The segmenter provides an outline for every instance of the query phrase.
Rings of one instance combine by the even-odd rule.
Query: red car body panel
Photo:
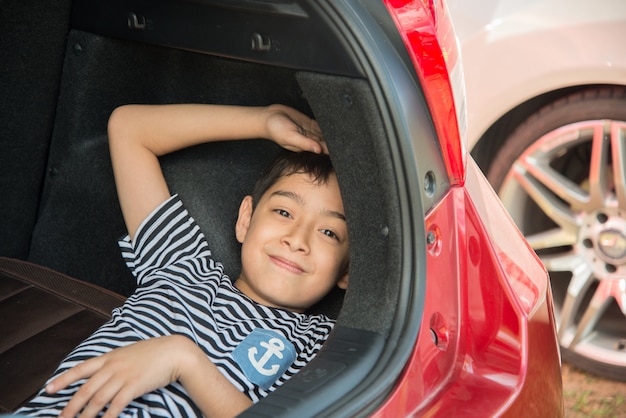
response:
[[[428,241],[426,293],[422,324],[412,357],[392,394],[374,416],[381,417],[420,416],[476,416],[563,416],[560,360],[547,273],[510,218],[473,160],[468,160],[458,122],[450,73],[457,60],[455,40],[450,21],[440,1],[389,1],[385,2],[400,30],[423,87],[443,153],[451,187],[444,197],[428,213],[425,221]]]
[[[423,322],[413,355],[394,391],[384,406],[374,415],[379,417],[420,416],[544,416],[557,417],[563,415],[560,364],[547,273],[532,251],[518,251],[529,247],[508,216],[473,161],[469,163],[465,187],[453,187],[427,216],[426,223],[430,244],[427,259],[427,282]],[[476,203],[470,196],[483,197]],[[552,406],[556,410],[547,410],[545,406]]]

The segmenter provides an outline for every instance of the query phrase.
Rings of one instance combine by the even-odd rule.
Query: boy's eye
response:
[[[281,209],[276,209],[275,212],[281,216],[284,217],[290,217],[290,213],[288,211]]]
[[[325,235],[336,240],[339,240],[339,237],[333,231],[326,229],[324,229],[320,231]]]

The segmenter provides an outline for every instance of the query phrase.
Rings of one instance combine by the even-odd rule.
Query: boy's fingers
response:
[[[324,141],[319,125],[316,120],[312,119],[298,111],[289,107],[280,106],[278,112],[271,114],[268,120],[268,126],[270,130],[270,138],[285,148],[294,152],[307,151],[318,153],[328,153],[328,149]]]
[[[97,371],[99,367],[97,363],[98,358],[94,358],[71,368],[50,382],[45,388],[46,392],[53,394],[82,379],[87,378]]]
[[[328,154],[328,148],[326,143],[322,137],[317,135],[313,135],[306,138],[310,141],[309,142],[313,148],[314,152]]]
[[[308,119],[310,123],[309,124],[309,128],[302,128],[299,126],[303,135],[309,139],[315,141],[315,144],[312,144],[314,152],[328,154],[328,149],[323,137],[322,133],[317,122],[312,119]]]
[[[74,377],[74,369],[70,369],[59,376],[46,385],[45,389],[48,394],[53,394],[65,388],[74,382],[75,382],[81,379]]]
[[[317,121],[313,119],[310,119],[311,123],[310,122],[310,127],[309,129],[313,134],[321,139],[323,138],[322,133],[322,132]]]
[[[124,409],[134,398],[133,396],[130,396],[128,391],[124,391],[123,387],[117,394],[114,399],[110,402],[109,407],[103,417],[104,418],[115,418],[119,416]]]
[[[299,130],[304,136],[316,138],[321,140],[323,138],[321,130],[319,126],[315,120],[307,118],[305,121],[301,121],[297,122],[298,128]]]
[[[300,149],[293,149],[296,151],[308,150],[317,153],[324,153],[328,154],[328,149],[320,131],[307,129],[300,124],[296,124],[297,132],[298,135],[294,136],[291,141]]]
[[[120,390],[120,385],[110,382],[106,384],[90,397],[88,401],[84,406],[81,413],[81,418],[89,418],[96,417],[115,398]],[[123,408],[123,406],[119,411],[111,405],[109,409],[111,413],[110,415],[107,410],[107,415],[118,416]],[[68,412],[67,416],[73,417],[76,413],[80,411],[80,407],[79,409]]]
[[[298,152],[303,151],[308,151],[316,153],[328,153],[326,145],[324,141],[317,138],[307,137],[303,138],[303,137],[299,135],[290,141],[293,146],[286,146],[286,148],[292,151]]]
[[[329,151],[326,142],[322,140],[320,143],[321,147],[322,147],[322,151],[323,153],[328,155],[329,153]]]
[[[62,417],[75,417],[82,409],[81,417],[88,418],[96,416],[112,398],[119,389],[119,385],[110,382],[108,377],[96,374],[83,384],[70,400],[61,413]]]

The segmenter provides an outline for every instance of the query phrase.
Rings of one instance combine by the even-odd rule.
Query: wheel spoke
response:
[[[613,122],[611,126],[611,136],[612,158],[613,171],[616,197],[617,197],[619,207],[626,210],[626,124],[617,122]]]
[[[564,303],[560,311],[559,322],[559,338],[563,340],[569,327],[573,324],[576,314],[580,308],[586,292],[589,287],[594,281],[593,273],[590,266],[582,259],[573,251],[566,254],[545,256],[540,257],[549,272],[569,271],[573,274],[569,283]]]
[[[554,194],[575,208],[580,208],[587,204],[590,198],[588,194],[580,186],[550,167],[549,162],[542,159],[535,158],[531,155],[518,160],[518,162],[525,172],[529,174],[546,189]]]
[[[612,296],[615,300],[620,308],[621,312],[626,316],[626,279],[622,278],[623,279],[615,280],[611,281],[605,280],[604,286],[608,287],[607,295]]]
[[[604,207],[608,197],[608,166],[609,142],[605,140],[605,133],[608,128],[605,123],[596,123],[593,133],[592,148],[589,175],[589,200],[586,205],[583,205],[583,209],[588,212]]]
[[[544,256],[540,257],[541,261],[549,272],[571,272],[572,276],[567,289],[567,296],[576,299],[582,299],[586,290],[594,280],[592,268],[587,262],[573,251],[565,254]]]
[[[535,178],[524,172],[525,170],[519,168],[517,166],[513,167],[513,177],[542,210],[550,218],[564,229],[568,230],[577,228],[580,222],[569,208],[548,189],[538,182]]]
[[[623,279],[618,281],[606,280],[600,281],[596,291],[580,322],[577,327],[576,332],[570,346],[573,347],[590,335],[595,326],[614,298],[617,300],[623,313],[624,311],[624,299],[626,295],[624,287],[626,284],[626,280]]]
[[[526,236],[527,241],[534,250],[550,249],[565,246],[574,245],[577,241],[577,228],[555,228],[550,230],[544,231]]]

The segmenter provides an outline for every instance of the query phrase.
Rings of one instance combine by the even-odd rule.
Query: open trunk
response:
[[[338,318],[336,329],[318,357],[297,376],[243,415],[292,416],[345,416],[372,412],[391,390],[410,353],[420,327],[425,282],[423,206],[430,206],[449,186],[441,180],[435,192],[418,184],[417,165],[445,180],[445,170],[416,76],[395,26],[382,3],[370,1],[305,2],[235,1],[55,1],[47,2],[14,2],[3,4],[1,100],[0,153],[2,205],[0,209],[0,255],[27,260],[124,295],[132,293],[134,281],[122,261],[116,243],[125,230],[117,200],[109,158],[106,131],[108,117],[115,107],[129,103],[223,103],[248,105],[287,104],[312,115],[320,122],[338,173],[351,236],[350,288],[346,294],[333,293],[315,308]],[[215,257],[223,262],[232,278],[239,274],[239,249],[233,233],[237,206],[277,147],[266,141],[254,140],[233,143],[219,143],[188,149],[163,158],[163,166],[172,191],[181,195],[191,213],[208,234]],[[420,138],[420,148],[417,152],[409,139]]]

